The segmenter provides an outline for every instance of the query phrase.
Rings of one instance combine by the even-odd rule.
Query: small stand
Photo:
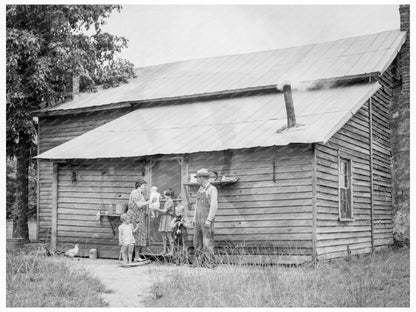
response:
[[[104,217],[107,217],[110,223],[113,234],[115,236],[116,233],[115,232],[114,224],[116,220],[120,220],[120,216],[122,215],[116,214],[102,214],[101,216],[100,214],[100,219]]]
[[[211,185],[221,187],[227,185],[235,184],[239,179],[234,180],[236,181],[214,181],[210,182]],[[200,184],[196,182],[184,183],[185,186],[200,186]]]
[[[191,203],[189,193],[189,187],[199,187],[200,185],[199,183],[195,182],[187,182],[189,183],[184,183],[183,185],[185,192],[186,200],[187,198],[188,208],[190,210],[192,210],[191,205]],[[230,181],[224,181],[218,180],[220,181],[214,181],[210,182],[210,184],[219,188],[225,186],[235,184],[237,181],[238,183],[239,178],[235,178],[234,180]]]

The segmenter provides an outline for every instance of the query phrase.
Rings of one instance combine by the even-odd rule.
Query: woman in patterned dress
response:
[[[144,180],[140,179],[135,182],[135,189],[131,192],[129,200],[128,208],[129,208],[127,213],[131,218],[134,227],[139,226],[137,232],[134,233],[135,243],[135,254],[136,256],[134,261],[144,261],[144,259],[139,256],[139,252],[141,251],[141,247],[146,246],[147,237],[147,233],[146,220],[147,210],[149,202],[144,199],[143,193],[145,192],[147,184]]]

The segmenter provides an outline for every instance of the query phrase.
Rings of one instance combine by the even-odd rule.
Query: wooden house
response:
[[[216,182],[219,192],[219,207],[215,221],[215,237],[217,253],[241,251],[250,262],[301,262],[369,252],[392,243],[392,225],[389,109],[395,91],[396,57],[405,39],[405,32],[394,30],[375,34],[298,47],[238,55],[192,60],[136,69],[137,78],[120,87],[76,96],[72,101],[39,111],[39,197],[38,210],[39,240],[50,240],[54,246],[78,243],[84,256],[90,248],[96,248],[100,257],[118,258],[119,253],[114,206],[126,202],[137,178],[142,178],[162,190],[170,186],[183,202],[189,216],[193,217],[196,188],[190,181],[190,175],[202,167],[217,172],[219,177],[238,177],[237,183]],[[157,220],[149,220],[148,246],[144,252],[152,253],[160,251],[160,237],[156,230]]]

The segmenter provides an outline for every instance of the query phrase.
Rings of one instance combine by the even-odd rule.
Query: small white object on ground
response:
[[[67,251],[66,251],[64,255],[68,257],[72,258],[78,254],[79,250],[78,244],[76,244],[74,248]]]

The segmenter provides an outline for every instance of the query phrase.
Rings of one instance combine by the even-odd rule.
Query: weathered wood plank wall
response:
[[[216,219],[216,238],[217,246],[246,246],[245,252],[272,254],[296,254],[310,261],[312,249],[311,217],[312,193],[311,179],[312,153],[309,145],[301,148],[286,147],[275,149],[270,148],[254,150],[236,151],[230,156],[230,152],[204,153],[188,155],[189,173],[193,172],[202,167],[207,167],[211,170],[216,170],[221,175],[240,177],[240,182],[219,189],[219,208]],[[97,210],[106,211],[111,203],[127,200],[135,181],[143,172],[144,164],[127,158],[124,162],[118,160],[96,161],[84,161],[78,165],[60,165],[58,171],[58,214],[57,237],[58,247],[71,243],[80,243],[81,255],[87,255],[89,248],[98,248],[101,257],[118,257],[119,249],[117,235],[113,235],[109,221],[104,216],[101,223],[95,221]],[[273,182],[273,161],[275,161],[275,182]],[[191,196],[191,201],[195,200],[195,189]],[[189,239],[193,239],[191,229]],[[142,177],[147,179],[149,173]],[[189,215],[192,219],[193,210]]]
[[[370,178],[370,139],[369,116],[369,101],[329,140],[327,144],[317,144],[317,254],[320,259],[330,258],[347,255],[349,249],[351,254],[371,252],[371,201]],[[378,247],[387,245],[392,243],[391,171],[390,164],[389,101],[389,95],[383,87],[372,98],[373,144],[373,169],[374,191],[373,198],[374,220],[374,246]],[[338,181],[338,151],[345,157],[352,159],[353,165],[353,208],[354,220],[342,222],[338,220],[339,204]]]
[[[395,61],[378,80],[383,87],[373,97],[372,106],[373,104],[373,137],[374,147],[373,151],[374,193],[374,244],[376,248],[394,243],[392,233],[393,229],[392,200],[392,185],[391,162],[391,130],[390,126],[391,116],[391,102],[393,94],[393,70],[396,65]]]
[[[146,178],[146,167],[144,163],[131,159],[119,160],[93,161],[84,161],[77,165],[60,165],[58,171],[58,215],[57,236],[58,247],[71,243],[79,243],[82,257],[88,255],[89,248],[97,248],[100,257],[118,257],[120,248],[118,244],[118,233],[117,228],[120,223],[118,219],[113,221],[115,235],[113,234],[108,217],[102,217],[99,223],[96,219],[96,214],[99,210],[103,214],[109,210],[111,204],[127,203],[135,182],[139,178]]]
[[[347,246],[354,253],[371,252],[370,187],[370,167],[368,102],[329,140],[327,144],[317,144],[317,233],[316,242],[318,259],[323,259],[347,255]],[[340,155],[352,160],[353,217],[353,221],[339,222],[339,197],[338,150]]]
[[[39,117],[39,152],[42,153],[48,150],[82,134],[104,124],[129,112],[131,109],[123,108],[125,109],[112,110],[88,113],[61,116]],[[39,160],[39,181],[39,229],[39,240],[50,240],[51,230],[51,218],[52,188],[52,163],[44,160]]]
[[[215,223],[215,238],[217,246],[239,246],[254,247],[254,253],[271,252],[270,248],[260,249],[264,247],[275,247],[274,252],[311,255],[312,249],[312,152],[311,146],[288,146],[276,148],[267,148],[194,154],[189,156],[189,173],[195,172],[201,168],[217,171],[219,175],[234,176],[239,177],[239,183],[219,187],[219,206]],[[195,198],[198,187],[193,187],[191,195],[191,202],[195,202]],[[192,219],[194,211],[189,211]],[[190,238],[194,234],[190,230]]]

